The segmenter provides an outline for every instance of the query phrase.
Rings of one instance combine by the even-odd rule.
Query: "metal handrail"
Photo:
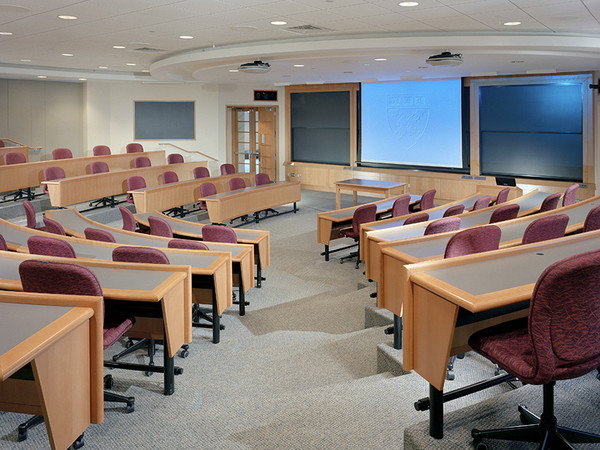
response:
[[[193,151],[187,150],[183,148],[178,146],[171,143],[159,143],[159,145],[169,145],[187,153],[196,153],[201,155],[214,161],[218,162],[218,159],[217,159],[202,152],[198,151]]]

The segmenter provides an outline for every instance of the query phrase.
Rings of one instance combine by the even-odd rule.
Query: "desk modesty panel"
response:
[[[340,192],[343,190],[348,190],[352,191],[353,197],[353,205],[357,206],[357,192],[363,192],[380,194],[387,198],[392,196],[406,193],[408,187],[407,183],[394,182],[377,180],[371,180],[354,178],[352,179],[337,181],[334,183],[336,190],[336,209],[341,209],[341,197]]]

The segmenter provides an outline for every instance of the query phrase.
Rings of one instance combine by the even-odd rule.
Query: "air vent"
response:
[[[140,48],[135,48],[131,50],[131,51],[143,53],[158,53],[165,52],[166,50],[148,47],[138,47]]]
[[[323,27],[307,24],[308,25],[303,25],[292,27],[284,28],[281,30],[288,32],[299,34],[308,34],[315,33],[330,32],[334,30]]]

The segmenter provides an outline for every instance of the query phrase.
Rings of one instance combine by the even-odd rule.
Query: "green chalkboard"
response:
[[[195,103],[192,101],[135,101],[135,118],[134,122],[135,132],[135,140],[195,139]]]

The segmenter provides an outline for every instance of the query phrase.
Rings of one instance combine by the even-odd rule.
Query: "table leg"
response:
[[[394,324],[394,349],[398,350],[402,349],[402,317],[399,316],[394,314],[393,322]]]
[[[443,439],[443,390],[439,390],[430,384],[429,388],[430,410],[430,415],[429,433],[431,437],[438,439]]]
[[[357,191],[352,191],[353,193],[353,206],[356,206],[357,204]]]
[[[174,359],[171,355],[170,357],[167,346],[167,335],[165,330],[163,339],[164,355],[164,395],[172,395],[174,392],[174,378],[175,370],[174,363]]]
[[[213,287],[212,294],[212,308],[213,338],[213,343],[217,345],[220,341],[220,317],[218,313],[216,298],[216,293]]]

